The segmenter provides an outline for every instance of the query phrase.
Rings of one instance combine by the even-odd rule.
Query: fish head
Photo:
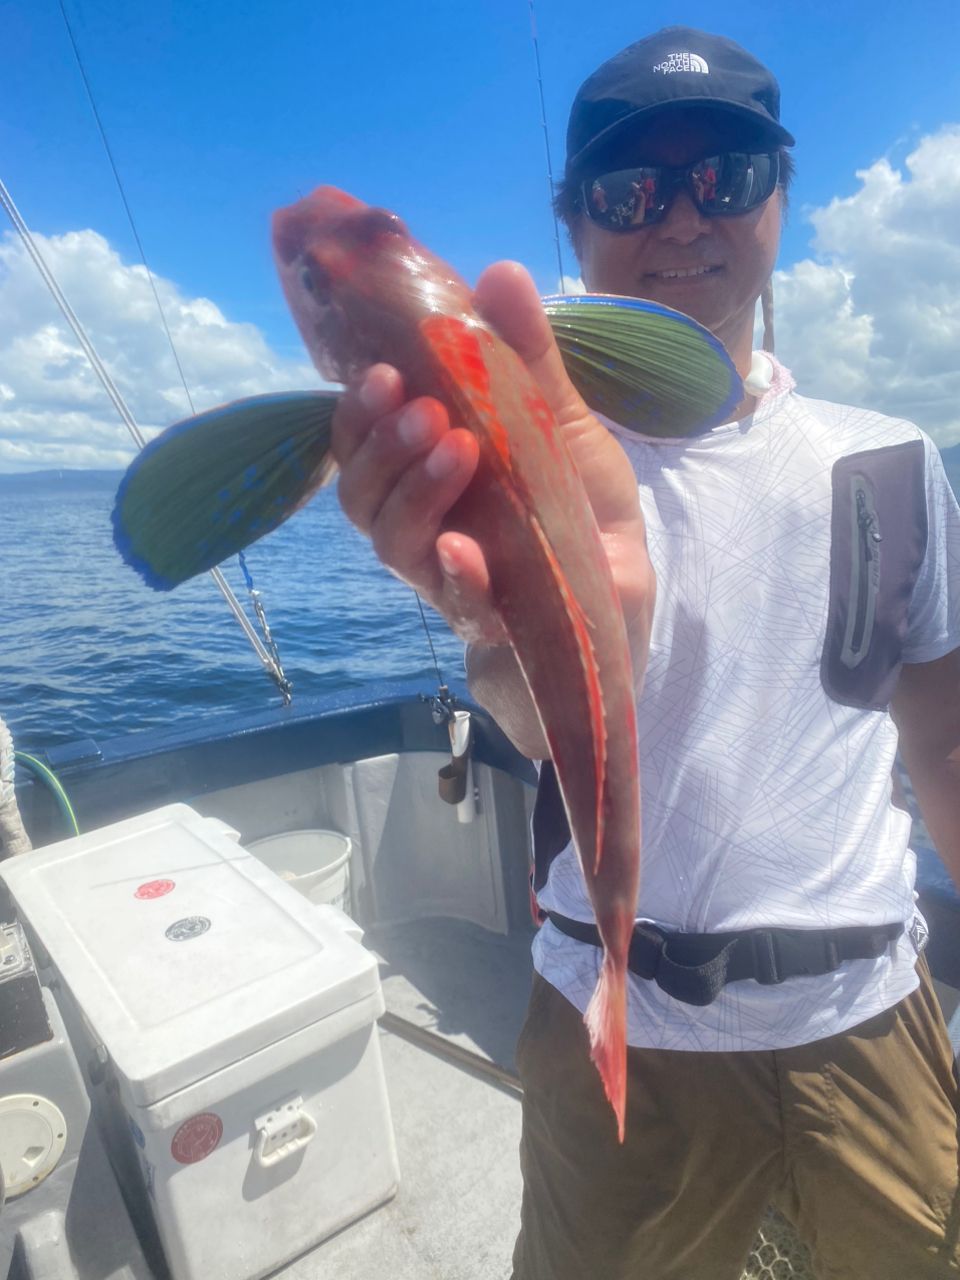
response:
[[[390,211],[369,205],[333,187],[321,187],[299,202],[276,212],[273,219],[273,243],[276,262],[286,299],[315,365],[325,377],[344,383],[369,364],[384,360],[405,369],[410,366],[418,321],[431,312],[470,313],[469,289],[452,271],[415,241],[400,218]]]

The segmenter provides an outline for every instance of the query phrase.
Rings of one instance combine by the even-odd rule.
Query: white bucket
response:
[[[249,842],[244,847],[294,888],[314,903],[335,905],[349,915],[351,910],[350,875],[349,863],[352,847],[350,838],[339,832],[317,829],[307,829],[281,833]]]

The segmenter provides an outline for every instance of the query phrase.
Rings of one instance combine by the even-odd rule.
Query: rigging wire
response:
[[[528,0],[531,29],[531,36],[535,59],[541,116],[541,125],[543,130],[551,211],[552,215],[559,277],[558,288],[563,291],[564,268],[562,259],[560,230],[554,202],[554,182],[548,128],[546,114],[542,73],[534,4],[534,0]]]
[[[68,323],[107,393],[134,440],[141,448],[146,444],[146,440],[120,392],[89,339],[82,325],[38,249],[29,230],[4,183],[0,179],[0,204],[9,216],[26,250]],[[290,700],[290,686],[281,668],[276,664],[247,618],[235,596],[219,569],[213,568],[210,573],[267,672],[276,682],[286,705]]]

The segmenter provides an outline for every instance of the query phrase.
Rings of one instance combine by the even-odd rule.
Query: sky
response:
[[[528,0],[371,0],[366,4],[294,0],[63,0],[197,410],[255,392],[318,385],[278,288],[269,247],[269,213],[324,182],[400,212],[415,235],[472,281],[487,263],[506,256],[526,263],[544,294],[558,288],[558,274]],[[797,170],[776,278],[778,353],[809,395],[856,403],[914,419],[944,447],[960,441],[960,76],[956,51],[960,20],[956,0],[927,0],[908,8],[858,0],[795,0],[585,5],[568,0],[538,0],[536,11],[549,140],[555,171],[562,169],[567,111],[580,82],[621,47],[662,26],[684,24],[730,35],[773,69],[782,87],[782,120],[797,138]],[[69,42],[58,0],[0,0],[0,175],[98,351],[148,434],[186,415],[188,406]],[[134,446],[0,211],[0,471],[125,466]],[[564,271],[576,278],[574,253],[564,241]]]

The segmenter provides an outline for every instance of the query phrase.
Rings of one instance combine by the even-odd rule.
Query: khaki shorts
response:
[[[521,1159],[524,1182],[521,1233],[514,1253],[514,1280],[733,1280],[740,1275],[764,1211],[772,1203],[790,1220],[813,1253],[821,1280],[922,1280],[960,1275],[957,1121],[957,1087],[945,1027],[925,963],[920,963],[921,988],[894,1008],[841,1035],[787,1050],[710,1053],[629,1049],[627,1131],[622,1148],[588,1051],[581,1015],[551,984],[536,976],[517,1061],[524,1089]]]

